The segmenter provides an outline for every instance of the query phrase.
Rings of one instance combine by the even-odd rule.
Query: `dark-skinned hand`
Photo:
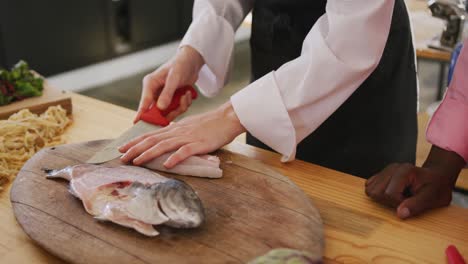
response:
[[[441,149],[434,145],[423,167],[418,167],[411,164],[391,164],[368,180],[365,187],[366,194],[374,200],[380,203],[391,207],[396,208],[396,213],[399,218],[404,219],[418,215],[428,210],[449,205],[452,198],[452,192],[459,173],[465,162],[458,154]]]

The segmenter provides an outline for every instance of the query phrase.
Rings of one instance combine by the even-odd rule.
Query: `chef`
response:
[[[434,145],[422,167],[417,167],[411,164],[391,164],[379,173],[369,179],[366,183],[366,192],[370,197],[379,202],[396,208],[397,216],[403,219],[418,215],[431,209],[449,205],[452,198],[452,192],[461,169],[465,166],[468,160],[468,41],[466,41],[456,64],[452,80],[443,101],[434,114],[427,129],[427,140]]]
[[[408,15],[404,0],[239,0],[196,0],[194,4],[193,21],[176,54],[170,61],[144,78],[142,98],[136,120],[154,101],[161,110],[167,107],[176,88],[195,82],[206,97],[215,96],[225,84],[229,75],[234,42],[234,33],[249,12],[253,12],[251,43],[253,82],[230,98],[224,105],[213,111],[184,119],[169,126],[137,138],[120,148],[123,153],[122,161],[140,165],[164,153],[176,150],[163,165],[170,168],[191,155],[211,152],[230,142],[237,136],[247,130],[247,144],[277,151],[283,155],[283,161],[290,161],[296,158],[362,177],[370,177],[387,164],[394,162],[414,163],[417,132],[417,86],[414,51]],[[168,116],[172,119],[187,109],[191,102],[188,94],[180,100],[182,106]]]

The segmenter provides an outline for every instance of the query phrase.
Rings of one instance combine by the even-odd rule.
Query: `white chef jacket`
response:
[[[256,138],[283,155],[283,161],[294,160],[297,144],[315,130],[345,102],[350,96],[369,76],[378,65],[384,50],[390,29],[394,5],[394,0],[327,0],[326,13],[318,19],[304,40],[301,55],[249,85],[231,97],[231,103],[242,125]],[[203,94],[208,97],[215,96],[226,83],[230,68],[234,42],[234,33],[245,17],[252,10],[254,0],[194,0],[193,21],[181,42],[181,46],[188,45],[197,50],[207,63],[202,67],[197,84]]]

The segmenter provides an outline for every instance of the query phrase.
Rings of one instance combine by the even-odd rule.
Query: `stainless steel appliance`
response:
[[[443,49],[451,50],[456,44],[462,40],[465,21],[467,13],[466,10],[466,0],[429,0],[428,5],[431,11],[433,16],[442,19],[446,21],[446,26],[440,37],[440,47],[435,47]]]

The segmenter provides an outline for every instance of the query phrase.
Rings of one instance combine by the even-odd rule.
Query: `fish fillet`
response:
[[[98,165],[82,164],[83,165],[70,166],[60,170],[46,170],[48,178],[63,178],[70,182],[70,192],[75,196],[81,199],[86,211],[97,219],[110,221],[133,229],[147,236],[155,236],[159,234],[153,226],[162,224],[179,228],[190,228],[200,226],[204,220],[204,210],[200,200],[192,188],[180,180],[170,179],[143,168],[130,166],[108,167]]]
[[[155,170],[173,173],[181,175],[193,176],[211,178],[221,178],[223,172],[220,168],[220,160],[217,156],[207,155],[191,156],[171,169],[168,169],[163,166],[163,164],[173,152],[171,153],[167,153],[157,158],[156,158],[145,164],[143,166],[150,169]]]

